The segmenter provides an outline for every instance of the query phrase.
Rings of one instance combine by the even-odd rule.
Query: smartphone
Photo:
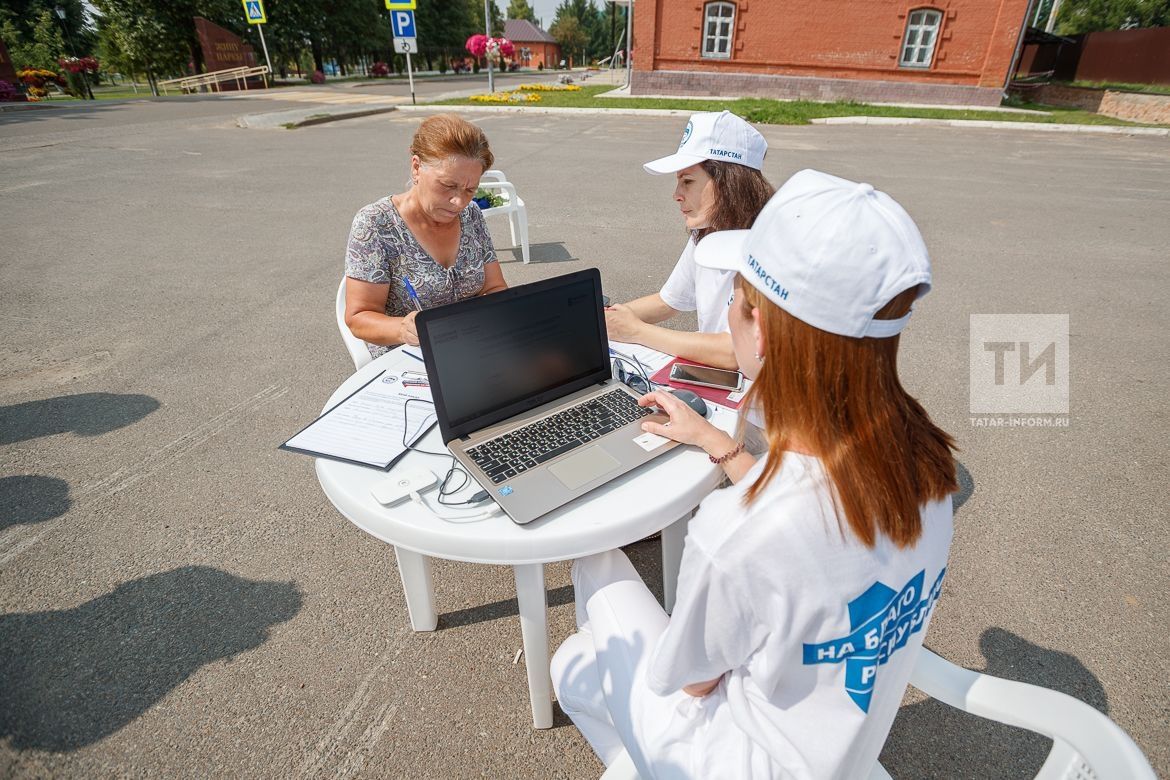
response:
[[[743,376],[740,372],[703,366],[675,363],[671,368],[670,381],[720,389],[737,392],[743,389]]]

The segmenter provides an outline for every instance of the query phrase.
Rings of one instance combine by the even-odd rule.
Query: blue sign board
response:
[[[263,8],[262,0],[243,0],[247,20],[249,24],[261,24],[266,23],[266,15]]]
[[[394,37],[407,38],[413,38],[417,37],[415,23],[414,12],[409,10],[396,10],[391,12],[393,32]]]

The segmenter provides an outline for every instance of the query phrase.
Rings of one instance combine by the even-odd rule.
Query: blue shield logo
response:
[[[685,145],[691,136],[693,129],[693,123],[689,121],[685,129],[679,146],[680,148]]]

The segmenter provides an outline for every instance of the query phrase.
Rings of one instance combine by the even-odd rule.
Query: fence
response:
[[[267,66],[239,67],[167,80],[158,82],[158,86],[168,95],[168,88],[175,88],[183,93],[192,92],[204,87],[208,87],[213,91],[220,91],[220,83],[235,81],[237,89],[249,89],[247,79],[259,76],[266,79],[269,70]]]
[[[1170,27],[1098,32],[1041,42],[1027,43],[1021,57],[1018,75],[1051,73],[1053,79],[1060,81],[1084,81],[1141,84],[1170,84]]]

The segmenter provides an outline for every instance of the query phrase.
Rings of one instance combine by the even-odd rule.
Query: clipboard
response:
[[[398,374],[387,377],[384,369],[327,410],[279,446],[282,450],[388,471],[422,438],[433,428],[437,421],[428,393],[405,394]],[[390,385],[383,391],[378,383]]]

